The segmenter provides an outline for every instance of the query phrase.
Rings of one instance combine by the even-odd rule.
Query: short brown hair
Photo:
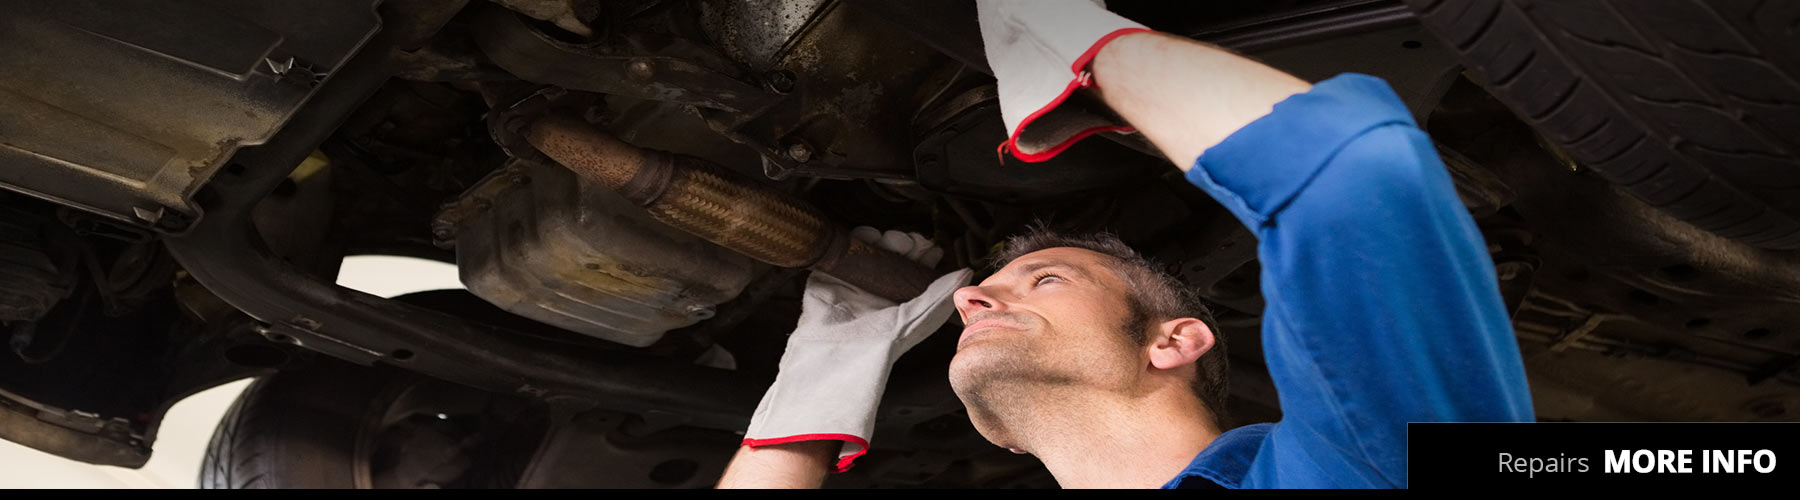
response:
[[[1140,346],[1147,344],[1149,324],[1179,318],[1197,318],[1213,331],[1214,346],[1196,361],[1196,377],[1192,384],[1193,392],[1214,416],[1215,423],[1223,430],[1227,421],[1225,406],[1229,393],[1225,337],[1219,332],[1210,309],[1195,292],[1112,234],[1102,232],[1076,236],[1059,234],[1038,223],[1024,233],[1010,237],[992,264],[997,270],[1021,256],[1044,249],[1063,247],[1080,248],[1112,257],[1111,269],[1120,276],[1130,290],[1125,298],[1130,312],[1122,327],[1128,340]]]

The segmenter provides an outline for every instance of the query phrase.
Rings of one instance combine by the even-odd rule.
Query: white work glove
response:
[[[1081,139],[1103,131],[1134,132],[1101,104],[1090,109],[1065,101],[1078,90],[1093,86],[1093,80],[1086,67],[1104,44],[1119,36],[1151,30],[1106,10],[1101,0],[976,0],[981,32],[988,61],[998,81],[999,100],[1009,139],[1000,148],[1027,162],[1046,161]]]
[[[780,363],[780,372],[755,412],[742,444],[752,447],[810,440],[844,440],[835,471],[842,472],[867,450],[879,402],[894,360],[937,330],[955,309],[950,294],[967,283],[973,271],[962,269],[936,279],[921,296],[900,304],[876,296],[824,273],[814,272],[809,277],[803,299],[803,310]],[[889,230],[884,234],[867,227],[857,227],[851,235],[882,248],[900,254],[928,266],[934,266],[943,253],[920,235]]]

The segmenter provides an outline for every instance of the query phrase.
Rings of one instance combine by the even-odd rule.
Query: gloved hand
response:
[[[1086,67],[1102,46],[1121,35],[1151,30],[1106,10],[1101,0],[976,0],[986,55],[997,79],[1002,115],[1010,137],[999,149],[1027,162],[1046,161],[1081,139],[1102,131],[1134,132],[1102,105],[1090,107],[1064,103],[1078,90],[1094,85]]]
[[[743,445],[752,447],[810,440],[844,440],[835,472],[847,471],[854,459],[865,453],[873,430],[876,411],[894,360],[937,330],[954,310],[950,294],[967,283],[973,271],[962,269],[937,278],[920,297],[898,304],[863,291],[843,281],[820,272],[810,274],[804,295],[802,313],[781,360],[779,374],[755,411]],[[851,235],[931,267],[943,254],[921,235],[895,231],[879,232],[869,227],[857,227]]]

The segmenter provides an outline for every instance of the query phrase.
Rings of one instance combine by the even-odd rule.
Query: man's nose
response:
[[[981,286],[965,286],[953,293],[953,300],[958,310],[965,322],[970,315],[984,311],[1005,311],[1005,304],[986,292]]]

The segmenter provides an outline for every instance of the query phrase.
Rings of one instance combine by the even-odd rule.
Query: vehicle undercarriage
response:
[[[164,411],[182,397],[244,376],[283,379],[257,388],[271,405],[369,412],[345,423],[342,483],[262,482],[224,464],[202,476],[207,485],[603,487],[711,486],[775,371],[808,269],[825,269],[899,289],[934,271],[861,252],[843,234],[857,225],[921,232],[946,250],[938,271],[987,266],[997,244],[1037,220],[1064,231],[1110,231],[1160,263],[1212,303],[1230,346],[1234,424],[1274,421],[1281,415],[1257,340],[1262,306],[1253,236],[1136,137],[1089,139],[1047,164],[1002,161],[993,150],[1005,136],[970,2],[951,0],[347,0],[309,4],[189,1],[14,3],[0,35],[0,99],[0,314],[12,352],[0,358],[0,437],[85,462],[138,468],[149,457]],[[1350,71],[1386,78],[1430,133],[1488,243],[1523,352],[1539,419],[1555,421],[1790,421],[1800,412],[1800,257],[1770,229],[1746,236],[1710,228],[1626,188],[1528,121],[1460,58],[1464,52],[1419,21],[1437,3],[1376,0],[1178,3],[1114,0],[1109,7],[1152,27],[1230,48],[1311,81]],[[955,335],[937,334],[897,363],[870,454],[832,486],[1053,486],[1037,461],[992,446],[975,433],[944,376]],[[455,262],[470,289],[381,298],[335,285],[342,258],[370,253]],[[668,166],[654,197],[592,177],[626,158]],[[616,141],[620,147],[577,154],[545,145],[556,132],[583,146]]]

